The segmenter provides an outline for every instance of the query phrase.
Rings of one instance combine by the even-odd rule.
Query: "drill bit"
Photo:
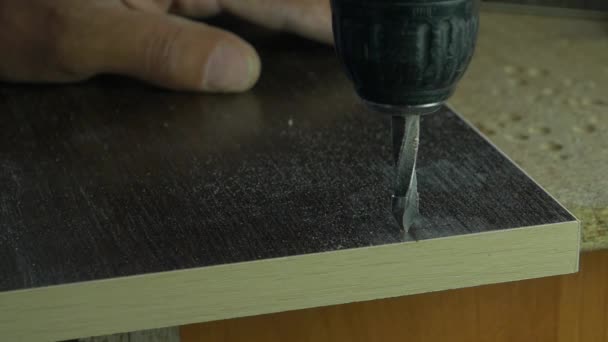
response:
[[[394,186],[394,193],[392,199],[392,211],[395,218],[402,228],[408,233],[419,211],[419,198],[417,189],[416,164],[419,145],[419,139],[420,115],[409,115],[407,116],[392,116],[393,153],[396,169],[396,178]]]

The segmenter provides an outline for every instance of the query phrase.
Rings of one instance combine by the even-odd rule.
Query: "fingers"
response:
[[[172,0],[122,0],[123,3],[128,7],[132,9],[144,11],[156,12],[161,13],[168,11],[171,5]]]
[[[219,2],[219,0],[174,0],[173,2],[172,11],[181,15],[192,17],[196,17],[200,18],[212,16],[220,13],[221,9]]]
[[[217,0],[221,8],[236,15],[263,26],[274,29],[283,30],[297,34],[326,43],[333,43],[331,23],[331,13],[329,0]]]
[[[301,35],[322,42],[329,43],[333,42],[331,23],[331,14],[329,0],[175,0],[172,9],[175,13],[193,17],[204,17],[216,14],[224,10],[260,25],[273,29],[282,30]]]
[[[167,10],[185,12],[191,16],[208,15],[225,10],[270,28],[282,29],[327,42],[331,41],[330,13],[328,0],[91,0],[32,0],[28,3],[0,1],[0,22],[6,24],[6,30],[0,30],[0,46],[4,63],[0,64],[0,78],[13,81],[44,82],[66,82],[82,80],[101,73],[125,74],[164,87],[181,90],[197,90],[221,92],[243,91],[250,88],[258,79],[261,67],[258,55],[248,43],[230,33],[168,14]]]
[[[154,12],[165,12],[170,11],[181,15],[193,17],[207,17],[215,15],[221,11],[217,0],[121,0],[129,8],[136,10]]]
[[[103,14],[103,20],[98,21],[89,37],[81,37],[85,42],[81,57],[96,60],[92,65],[96,72],[116,73],[131,76],[164,87],[179,90],[186,90],[220,92],[234,92],[247,90],[254,85],[260,75],[260,61],[256,52],[249,44],[232,34],[206,25],[169,15],[148,12],[116,10]]]

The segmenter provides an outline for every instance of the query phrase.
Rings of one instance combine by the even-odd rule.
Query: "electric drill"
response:
[[[418,196],[416,174],[416,167],[419,139],[420,116],[436,112],[451,95],[470,62],[473,55],[477,37],[479,18],[479,5],[477,0],[331,0],[334,36],[337,53],[355,87],[356,91],[363,101],[378,111],[392,116],[392,133],[394,156],[397,174],[392,201],[392,212],[401,227],[408,231],[413,224],[418,213]]]

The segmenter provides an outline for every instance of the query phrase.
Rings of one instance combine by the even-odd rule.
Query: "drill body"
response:
[[[354,83],[357,92],[364,101],[377,108],[384,109],[396,107],[392,112],[400,111],[418,113],[431,112],[439,108],[453,92],[456,84],[464,73],[473,55],[478,29],[478,4],[473,0],[332,0],[333,25],[336,49],[349,77]]]

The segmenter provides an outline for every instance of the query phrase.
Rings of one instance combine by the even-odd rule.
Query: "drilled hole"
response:
[[[608,104],[608,102],[605,101],[601,99],[595,99],[594,101],[593,99],[593,104],[597,106],[607,106]]]
[[[492,129],[488,128],[482,131],[485,135],[492,136],[496,134],[496,131]]]
[[[570,158],[569,155],[561,155],[560,158],[562,160],[568,160]]]
[[[597,128],[594,124],[591,123],[582,127],[580,126],[576,126],[572,129],[576,132],[579,133],[592,133],[596,132]]]
[[[584,127],[584,131],[587,133],[594,133],[596,130],[596,126],[592,124],[589,124]]]
[[[544,143],[542,146],[543,149],[553,151],[559,151],[563,150],[563,145],[560,144],[555,142],[547,142],[549,143]]]
[[[550,134],[551,133],[551,129],[548,127],[540,127],[539,130],[540,133],[544,135]]]
[[[484,135],[491,136],[496,134],[496,131],[492,129],[485,126],[484,124],[480,123],[476,123],[475,125]]]
[[[515,137],[520,140],[525,141],[529,140],[529,136],[525,134],[519,134]]]
[[[522,120],[524,118],[520,115],[518,114],[511,114],[509,118],[510,118],[510,120],[514,122],[518,122]]]

